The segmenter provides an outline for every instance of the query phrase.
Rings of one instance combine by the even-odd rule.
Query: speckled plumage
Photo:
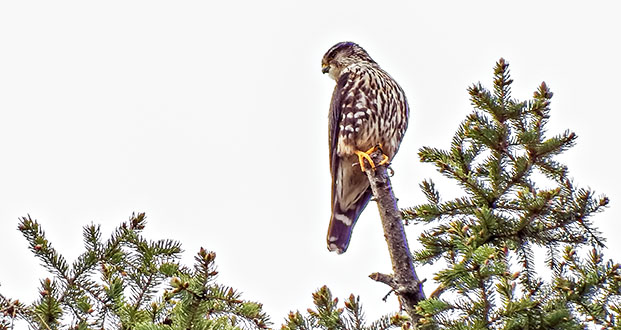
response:
[[[402,89],[368,54],[364,49],[352,42],[341,42],[332,47],[324,56],[322,62],[323,73],[328,73],[337,83],[332,96],[329,118],[330,167],[332,178],[332,213],[327,237],[328,249],[340,253],[346,252],[353,228],[358,218],[366,206],[372,195],[366,175],[360,168],[356,151],[364,151],[381,144],[383,153],[391,160],[398,150],[408,123],[409,110],[406,97]]]

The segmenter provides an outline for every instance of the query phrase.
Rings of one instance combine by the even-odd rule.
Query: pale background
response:
[[[188,265],[201,246],[216,251],[221,282],[242,290],[244,298],[261,301],[277,328],[290,310],[310,308],[312,291],[326,283],[339,298],[358,293],[371,319],[397,309],[396,298],[381,302],[388,288],[367,278],[372,271],[390,272],[390,264],[375,204],[370,204],[357,226],[348,252],[341,256],[327,252],[325,238],[329,216],[330,184],[327,143],[327,113],[334,82],[321,73],[320,58],[333,43],[346,40],[358,42],[404,87],[412,108],[410,126],[393,166],[396,173],[392,183],[403,207],[425,202],[417,184],[424,178],[433,178],[446,198],[460,194],[453,183],[440,177],[432,165],[419,163],[417,153],[422,146],[448,147],[454,131],[471,109],[465,88],[478,80],[491,88],[493,64],[502,56],[510,62],[514,80],[513,97],[526,100],[544,79],[554,93],[549,135],[571,129],[579,135],[578,145],[562,156],[577,184],[608,194],[612,207],[593,219],[610,240],[606,256],[621,261],[617,224],[621,212],[619,178],[619,79],[621,75],[620,8],[617,2],[525,1],[314,1],[305,3],[261,1],[53,1],[1,1],[0,10],[0,293],[29,302],[36,298],[39,279],[47,275],[16,228],[19,217],[29,214],[40,221],[53,245],[71,261],[83,250],[81,227],[92,222],[102,224],[104,238],[133,212],[146,212],[149,221],[145,234],[150,239],[170,238],[182,241]],[[419,268],[419,276],[431,280],[433,268]],[[421,228],[408,227],[412,247]]]

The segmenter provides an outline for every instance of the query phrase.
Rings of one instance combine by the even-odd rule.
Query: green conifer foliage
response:
[[[86,250],[70,265],[52,246],[38,222],[28,217],[21,218],[19,229],[27,239],[31,249],[54,278],[41,280],[40,299],[30,305],[0,295],[0,329],[11,329],[16,319],[25,320],[32,329],[265,329],[270,323],[260,304],[241,299],[240,294],[232,288],[216,283],[215,253],[201,249],[195,258],[194,269],[178,264],[182,250],[179,242],[171,240],[150,241],[140,235],[146,224],[145,213],[139,213],[120,225],[107,241],[102,241],[100,227],[94,225],[86,226],[83,233]]]
[[[494,87],[491,92],[478,83],[468,89],[474,110],[459,127],[448,150],[425,147],[419,153],[421,160],[435,165],[442,174],[456,182],[465,192],[464,196],[443,202],[431,179],[421,183],[421,188],[427,198],[427,203],[402,210],[404,221],[426,226],[418,241],[424,246],[413,254],[416,263],[422,265],[444,260],[446,267],[434,276],[440,285],[429,298],[418,305],[418,313],[423,316],[418,325],[422,328],[465,329],[581,329],[589,325],[605,328],[619,328],[620,286],[621,272],[618,264],[603,260],[601,249],[605,240],[590,221],[592,215],[603,210],[609,201],[605,196],[596,197],[591,190],[577,187],[568,177],[567,167],[556,160],[556,156],[575,144],[576,135],[569,131],[548,138],[545,133],[545,126],[549,119],[551,92],[543,82],[529,101],[518,101],[511,97],[511,80],[507,63],[501,58],[494,69]],[[534,256],[545,251],[545,260]]]
[[[316,329],[335,330],[339,329],[374,330],[379,330],[388,329],[409,324],[409,318],[396,314],[392,316],[385,316],[367,325],[360,301],[359,297],[352,295],[344,302],[343,307],[339,307],[339,298],[333,298],[330,290],[325,285],[313,293],[313,301],[316,309],[309,308],[304,316],[301,312],[291,312],[281,328],[283,330],[307,330]]]

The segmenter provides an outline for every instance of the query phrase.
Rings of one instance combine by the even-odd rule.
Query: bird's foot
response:
[[[365,167],[364,160],[366,159],[370,165],[372,169],[374,169],[378,166],[384,165],[388,163],[389,159],[389,157],[383,153],[381,149],[381,145],[376,145],[365,152],[357,150],[355,153],[358,157],[359,159],[359,163],[362,171],[365,172],[366,168]],[[380,150],[382,153],[383,158],[376,166],[370,155],[370,154],[376,151],[376,150]]]

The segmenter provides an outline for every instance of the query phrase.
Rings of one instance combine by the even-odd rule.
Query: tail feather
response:
[[[351,237],[354,226],[362,212],[371,198],[372,194],[370,187],[362,193],[353,205],[352,205],[346,210],[341,210],[340,204],[337,199],[335,199],[327,236],[328,250],[337,252],[339,254],[343,253],[347,250]]]

